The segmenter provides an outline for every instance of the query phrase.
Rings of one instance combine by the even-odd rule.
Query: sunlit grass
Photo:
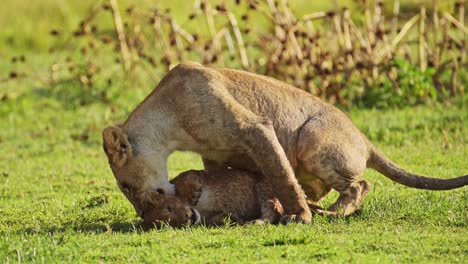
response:
[[[143,233],[137,230],[139,220],[128,202],[118,190],[101,148],[100,131],[107,123],[123,119],[140,98],[126,103],[128,108],[111,111],[112,121],[105,121],[110,107],[99,101],[82,107],[70,108],[55,97],[44,97],[39,93],[29,93],[20,99],[2,102],[0,114],[0,205],[0,258],[5,261],[30,260],[51,262],[59,260],[104,261],[233,262],[257,261],[270,263],[279,261],[382,262],[433,261],[464,262],[467,242],[467,188],[444,192],[433,192],[410,189],[394,183],[375,172],[367,171],[365,177],[372,183],[373,188],[358,215],[345,219],[329,219],[317,217],[312,225],[212,228],[197,227],[179,230],[168,229]],[[386,154],[404,167],[414,172],[446,178],[466,174],[467,140],[468,130],[466,108],[458,106],[438,106],[423,106],[412,109],[392,110],[354,110],[349,114],[355,121]],[[187,169],[203,167],[199,157],[189,153],[175,153],[169,163],[171,177]],[[337,195],[333,195],[322,203],[330,204]]]
[[[140,221],[131,206],[118,189],[101,146],[101,130],[107,125],[123,121],[137,104],[151,91],[155,84],[152,80],[142,87],[122,89],[123,77],[115,77],[112,83],[98,83],[91,88],[86,88],[72,81],[48,86],[34,79],[1,82],[13,70],[42,71],[55,60],[47,52],[50,40],[49,31],[56,26],[67,31],[76,26],[93,1],[63,1],[53,0],[31,1],[3,1],[0,11],[0,262],[42,262],[46,263],[65,262],[78,263],[82,262],[217,263],[221,262],[238,263],[260,262],[266,263],[328,262],[332,263],[421,262],[466,263],[468,236],[468,193],[467,188],[443,192],[433,192],[410,189],[394,183],[376,172],[368,170],[364,177],[372,183],[372,189],[358,214],[345,219],[330,219],[316,216],[312,225],[261,226],[213,228],[197,227],[176,230],[169,228],[143,233],[138,228]],[[465,101],[448,103],[400,109],[374,110],[353,109],[347,113],[362,131],[391,159],[412,172],[445,178],[467,174],[468,110]],[[170,157],[169,166],[171,178],[184,170],[202,168],[201,158],[192,153],[176,153]],[[335,7],[333,1],[315,1],[312,6],[309,1],[298,1],[291,5],[296,12],[311,12]],[[11,57],[26,54],[26,62],[11,65]],[[338,196],[333,192],[322,204],[327,206]],[[179,5],[178,13],[188,12],[190,5]],[[151,5],[153,1],[142,1],[137,4]],[[335,1],[345,5],[352,1]],[[130,1],[119,1],[123,6]]]

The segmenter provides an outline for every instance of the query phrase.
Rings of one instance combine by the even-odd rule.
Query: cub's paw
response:
[[[279,222],[284,225],[291,223],[295,223],[310,224],[311,222],[311,217],[306,217],[298,215],[293,214],[289,215],[282,215]]]
[[[283,224],[284,225],[288,225],[286,224],[297,222],[297,216],[293,214],[291,215],[284,215],[280,217],[280,219],[279,223]]]
[[[245,225],[264,225],[268,224],[268,222],[262,219],[255,219],[257,220],[248,221],[243,224]]]

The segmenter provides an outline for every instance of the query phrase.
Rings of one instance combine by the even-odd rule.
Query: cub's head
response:
[[[149,192],[143,207],[144,212],[143,219],[143,229],[146,230],[153,228],[153,227],[160,228],[163,223],[165,223],[173,227],[180,227],[194,225],[200,223],[200,214],[196,210],[189,207],[188,203],[175,196],[162,194],[158,192]]]
[[[142,216],[144,199],[146,197],[145,192],[152,190],[152,181],[158,174],[158,172],[151,169],[137,153],[126,133],[119,127],[110,126],[104,129],[102,133],[103,137],[103,148],[108,158],[111,169],[117,181],[119,188],[133,205],[139,216]]]

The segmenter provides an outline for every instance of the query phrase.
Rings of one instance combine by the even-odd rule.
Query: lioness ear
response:
[[[110,163],[114,164],[119,167],[121,167],[126,164],[128,160],[132,157],[132,148],[128,140],[128,138],[124,131],[119,127],[109,126],[104,129],[102,133],[103,137],[103,144],[104,150],[108,157]]]

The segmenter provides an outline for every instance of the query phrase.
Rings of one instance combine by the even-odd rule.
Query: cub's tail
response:
[[[430,190],[448,190],[462,187],[468,185],[468,175],[458,177],[449,179],[431,178],[414,174],[406,171],[387,158],[374,147],[370,145],[370,157],[367,163],[367,167],[372,168],[394,181],[409,187]]]

